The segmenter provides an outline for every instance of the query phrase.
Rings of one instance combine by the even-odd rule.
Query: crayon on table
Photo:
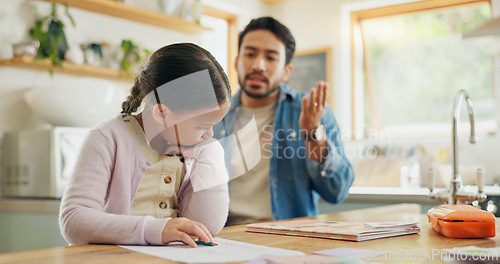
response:
[[[208,242],[208,243],[198,240],[195,241],[197,245],[213,246],[216,246],[217,244],[213,242]]]

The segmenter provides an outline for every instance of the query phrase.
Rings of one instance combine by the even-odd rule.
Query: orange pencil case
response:
[[[495,237],[496,233],[495,228],[495,217],[493,213],[476,208],[470,205],[454,205],[445,204],[432,207],[427,214],[429,221],[432,225],[433,230],[449,238],[480,238]]]

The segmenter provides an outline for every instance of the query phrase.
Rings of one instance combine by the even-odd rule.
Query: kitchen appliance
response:
[[[69,180],[81,147],[88,133],[89,129],[85,128],[63,127],[53,127],[46,129],[26,130],[11,132],[6,132],[3,139],[2,160],[2,173],[1,177],[2,189],[2,196],[6,197],[45,198],[61,198]]]

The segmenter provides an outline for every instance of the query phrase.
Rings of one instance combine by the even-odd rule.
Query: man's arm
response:
[[[315,129],[321,125],[322,117],[325,111],[326,107],[327,87],[327,83],[323,82],[318,82],[317,88],[311,88],[309,99],[305,95],[302,99],[301,108],[301,113],[299,117],[299,126],[301,134],[310,135],[314,133]],[[308,157],[320,163],[323,163],[325,157],[327,156],[328,152],[326,148],[327,144],[326,137],[318,140],[306,140],[306,153]]]
[[[306,162],[309,175],[311,176],[314,188],[324,199],[330,202],[335,203],[342,201],[347,197],[348,191],[353,181],[354,177],[352,166],[345,155],[340,135],[340,130],[330,109],[326,106],[327,86],[326,82],[318,82],[317,87],[311,89],[309,100],[305,95],[302,99],[301,113],[299,119],[299,125],[301,133],[309,135],[320,125],[324,126],[326,133],[326,137],[316,141],[306,140],[305,145],[307,157]]]
[[[337,203],[343,200],[347,197],[349,188],[350,188],[354,179],[354,173],[352,167],[345,154],[339,128],[331,111],[328,107],[324,115],[322,122],[325,128],[327,137],[325,142],[326,146],[322,150],[327,153],[323,158],[321,163],[311,157],[306,160],[307,169],[312,180],[313,187],[321,196],[325,200],[332,203]]]

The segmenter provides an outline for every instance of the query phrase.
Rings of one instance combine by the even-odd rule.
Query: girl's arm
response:
[[[122,244],[162,244],[162,231],[169,218],[157,219],[151,216],[133,216],[129,215],[132,194],[131,186],[134,170],[130,161],[131,157],[127,158],[126,162],[116,154],[131,155],[117,149],[118,144],[109,137],[105,137],[99,130],[92,130],[83,146],[73,174],[62,200],[59,218],[60,226],[62,234],[67,241],[72,244],[99,243]],[[123,167],[124,163],[128,163],[128,167]]]
[[[180,216],[185,217],[204,224],[213,235],[217,234],[224,226],[227,219],[229,204],[228,184],[227,183],[229,177],[224,162],[224,151],[219,142],[214,139],[210,139],[196,146],[193,150],[193,159],[187,161],[194,163],[190,173],[185,177],[190,177],[187,185],[182,187],[179,197]]]

